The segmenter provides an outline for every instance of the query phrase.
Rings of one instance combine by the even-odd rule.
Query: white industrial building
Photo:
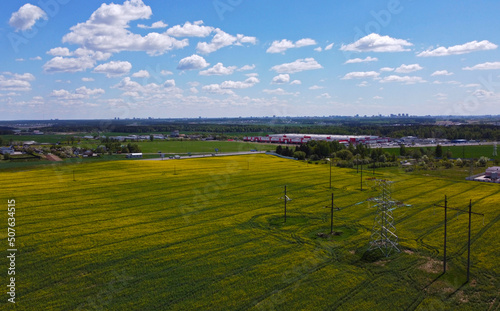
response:
[[[305,143],[312,140],[323,141],[337,141],[344,144],[356,144],[360,143],[367,144],[374,144],[387,143],[390,139],[377,136],[346,135],[339,135],[317,134],[270,134],[272,135],[249,137],[244,137],[244,141],[267,143],[297,144]]]

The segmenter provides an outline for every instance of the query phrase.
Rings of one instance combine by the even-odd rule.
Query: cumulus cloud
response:
[[[311,90],[317,90],[325,88],[324,87],[316,85],[314,85],[308,88]]]
[[[28,30],[33,27],[37,20],[41,19],[48,20],[46,13],[42,9],[37,6],[28,3],[24,5],[16,12],[14,12],[9,20],[9,25],[17,29],[16,31],[24,30]]]
[[[243,81],[233,81],[231,80],[225,81],[220,84],[213,84],[207,85],[202,87],[202,90],[209,93],[225,95],[235,95],[233,89],[243,89],[252,87],[256,84],[260,82],[258,78],[254,77],[250,77]]]
[[[178,40],[164,33],[151,32],[144,36],[133,33],[128,29],[131,21],[142,19],[148,19],[152,14],[151,8],[144,4],[142,0],[129,0],[121,4],[102,4],[91,16],[86,22],[78,24],[70,28],[71,32],[67,34],[63,37],[63,42],[67,43],[76,44],[91,50],[113,53],[123,51],[144,51],[151,55],[160,55],[174,49],[179,49],[188,45],[188,39]]]
[[[389,72],[394,71],[394,68],[388,67],[384,67],[379,70],[382,72]]]
[[[225,66],[221,63],[217,63],[217,64],[213,66],[213,67],[206,70],[200,72],[199,74],[202,75],[230,75],[234,73],[234,70],[238,67],[234,66],[224,67]]]
[[[203,26],[203,21],[200,20],[193,23],[187,22],[183,26],[176,25],[171,28],[167,29],[167,34],[174,37],[207,37],[214,29],[214,27],[207,26]]]
[[[500,62],[487,62],[479,64],[471,67],[465,67],[461,69],[465,70],[495,70],[500,69]]]
[[[136,71],[133,75],[132,73],[132,77],[139,78],[148,78],[150,77],[150,73],[146,70],[141,70],[137,72]]]
[[[0,91],[31,91],[31,86],[30,81],[35,80],[35,77],[30,73],[19,74],[15,73],[7,72],[2,72],[0,75]]]
[[[372,33],[360,39],[353,43],[346,45],[341,46],[340,50],[344,51],[367,52],[396,52],[409,51],[408,47],[413,46],[413,44],[405,40],[392,38],[388,36],[381,36],[375,33]]]
[[[59,56],[53,58],[47,62],[42,66],[45,72],[49,73],[64,72],[77,72],[84,71],[87,69],[94,67],[95,61],[90,58],[84,57],[86,58],[66,58]]]
[[[419,57],[446,56],[453,55],[457,55],[469,53],[477,51],[492,50],[497,48],[497,45],[485,40],[479,42],[475,40],[461,45],[457,45],[446,48],[447,47],[439,47],[435,49],[426,50],[416,55]]]
[[[84,82],[90,82],[95,81],[93,78],[85,77],[84,76],[81,80]]]
[[[241,45],[244,43],[256,44],[256,38],[254,37],[245,36],[240,34],[233,36],[225,32],[218,28],[213,31],[216,33],[213,37],[210,43],[204,42],[198,42],[197,47],[197,52],[204,54],[208,54],[216,51],[224,47],[232,45]]]
[[[371,62],[378,61],[378,58],[374,57],[371,57],[369,56],[363,59],[359,58],[351,59],[347,60],[344,64],[356,63]]]
[[[173,75],[173,72],[166,70],[162,70],[161,69],[160,74],[165,76],[168,75]]]
[[[367,72],[351,72],[346,74],[342,79],[343,80],[355,79],[372,78],[377,78],[380,74],[377,72],[373,71],[369,71]]]
[[[335,43],[330,43],[332,44],[327,45],[324,50],[327,51],[327,50],[331,50],[333,48],[334,44]]]
[[[398,82],[406,84],[424,83],[427,82],[420,77],[416,76],[405,76],[391,75],[387,77],[385,77],[379,81],[381,83]]]
[[[274,77],[273,78],[271,83],[274,84],[284,84],[289,82],[290,80],[290,75],[288,74],[280,74]]]
[[[276,65],[271,68],[271,70],[273,70],[279,73],[288,73],[290,74],[308,70],[312,70],[324,68],[313,58],[307,58],[305,59],[298,59],[295,61],[291,63],[285,63],[280,65]]]
[[[131,70],[132,66],[131,62],[125,61],[111,61],[111,62],[103,64],[101,64],[94,68],[93,72],[106,74],[108,78],[119,76],[126,74]]]
[[[53,90],[50,94],[50,96],[59,100],[66,100],[71,101],[87,99],[91,97],[92,96],[96,96],[104,94],[105,92],[104,90],[99,88],[93,89],[88,88],[84,86],[82,86],[71,92],[67,90],[63,89],[57,90]]]
[[[424,69],[418,64],[409,64],[411,65],[402,64],[401,66],[395,69],[395,72],[398,73],[408,73],[421,70]]]
[[[322,93],[322,94],[316,97],[316,98],[321,99],[330,99],[331,97],[332,96],[328,93]]]
[[[431,76],[449,76],[454,74],[450,72],[449,72],[446,70],[439,70],[441,71],[436,71],[431,74]]]
[[[71,56],[72,54],[68,48],[62,47],[55,47],[57,48],[53,48],[46,53],[53,56]]]
[[[252,70],[256,68],[255,64],[251,64],[253,65],[246,65],[242,66],[239,70],[238,68],[238,71],[247,71]]]
[[[138,24],[137,27],[145,29],[153,29],[164,28],[168,27],[168,24],[166,24],[162,21],[156,21],[158,22],[154,22],[151,26],[149,26],[142,24]]]
[[[281,96],[288,95],[298,96],[300,94],[299,92],[293,93],[286,92],[285,90],[281,88],[276,88],[278,89],[264,89],[263,92],[267,94],[273,95],[277,95]]]
[[[289,83],[292,85],[300,85],[303,83],[299,80],[293,80],[293,81]]]
[[[139,97],[144,95],[151,96],[159,96],[166,93],[177,93],[182,91],[175,87],[175,79],[167,80],[162,84],[151,83],[146,85],[144,85],[130,79],[130,77],[125,77],[117,84],[111,87],[124,91],[124,96]]]
[[[309,38],[305,38],[297,41],[295,43],[289,40],[285,39],[284,39],[280,41],[273,41],[273,42],[270,47],[265,51],[268,53],[284,53],[287,49],[294,48],[298,48],[306,46],[316,45],[317,44],[315,40]]]
[[[209,66],[209,63],[202,57],[198,55],[194,54],[191,56],[187,57],[180,60],[178,65],[177,68],[179,70],[189,70],[202,69]]]

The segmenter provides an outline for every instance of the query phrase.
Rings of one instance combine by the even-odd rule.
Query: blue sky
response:
[[[412,115],[467,115],[500,114],[500,31],[500,1],[422,1],[400,0],[372,1],[210,0],[160,1],[134,0],[113,2],[66,0],[39,0],[35,1],[5,1],[0,12],[0,120],[159,117],[197,117],[367,115],[408,113]]]

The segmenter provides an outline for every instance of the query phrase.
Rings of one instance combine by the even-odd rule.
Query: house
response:
[[[4,155],[5,154],[9,154],[9,155],[14,153],[15,152],[13,148],[9,147],[0,147],[0,153]]]
[[[499,178],[500,174],[500,166],[495,166],[487,168],[485,173],[485,177],[491,179],[491,180],[495,180]]]

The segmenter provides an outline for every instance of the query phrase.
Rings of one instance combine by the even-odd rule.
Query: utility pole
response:
[[[330,165],[330,174],[329,187],[331,190],[332,186],[332,161],[333,160],[329,159]]]
[[[333,218],[334,202],[334,195],[332,191],[331,198],[331,229],[330,234],[333,234]]]
[[[75,179],[75,172],[73,169],[73,181],[77,181]]]
[[[286,188],[286,184],[284,187],[284,221],[286,224],[286,205],[287,201]]]
[[[471,210],[472,204],[470,199],[469,208],[469,218],[468,237],[468,251],[467,270],[467,283],[469,282],[470,270],[470,248],[471,230],[471,217],[472,213]]]
[[[360,181],[361,191],[363,191],[363,178],[362,180],[363,174],[363,163],[361,163],[361,176]]]
[[[447,272],[446,271],[446,263],[447,259],[446,254],[447,246],[446,248],[447,236],[447,196],[445,195],[444,214],[444,243],[443,262],[443,273]]]

